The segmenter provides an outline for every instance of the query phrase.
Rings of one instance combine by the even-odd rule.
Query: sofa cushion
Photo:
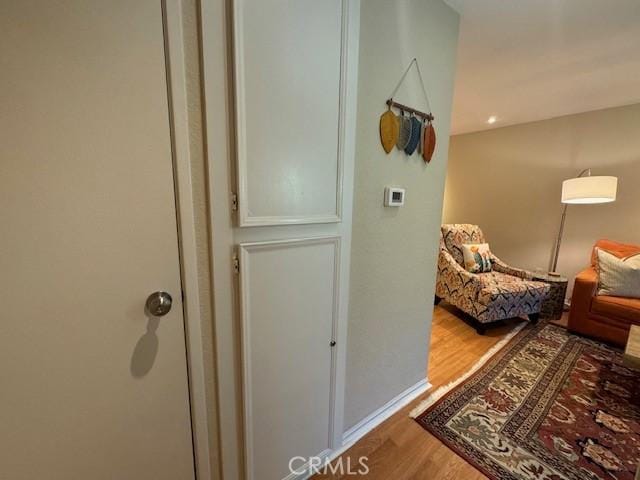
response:
[[[640,324],[640,299],[600,295],[593,297],[591,308],[591,312],[606,317],[613,317],[633,323]]]

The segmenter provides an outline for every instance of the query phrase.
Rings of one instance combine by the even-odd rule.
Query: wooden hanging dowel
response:
[[[434,120],[434,116],[432,114],[423,112],[412,108],[403,104],[396,102],[391,99],[387,99],[386,104],[390,107],[395,107],[405,112],[412,113],[427,120],[432,122]]]

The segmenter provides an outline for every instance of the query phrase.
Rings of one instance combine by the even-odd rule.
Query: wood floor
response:
[[[472,480],[487,478],[454,453],[409,417],[410,411],[432,391],[458,378],[466,372],[494,345],[516,326],[519,321],[507,321],[505,325],[488,331],[484,336],[478,335],[473,327],[463,321],[455,309],[446,305],[434,309],[428,377],[433,386],[431,390],[420,397],[362,438],[341,456],[343,465],[350,461],[354,471],[359,468],[358,459],[362,456],[368,457],[369,474],[365,478],[369,480],[424,480],[456,479]],[[315,475],[314,480],[359,478],[353,475],[328,475]]]

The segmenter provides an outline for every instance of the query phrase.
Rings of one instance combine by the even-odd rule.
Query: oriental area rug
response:
[[[564,328],[545,323],[524,328],[472,375],[443,396],[421,413],[414,413],[415,421],[491,479],[581,480],[612,479],[633,480],[640,461],[640,373],[624,367],[620,350],[568,333]]]

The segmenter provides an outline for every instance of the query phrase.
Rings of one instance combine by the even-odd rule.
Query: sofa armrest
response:
[[[531,280],[535,277],[532,272],[526,270],[513,267],[507,264],[494,255],[492,253],[491,259],[494,270],[499,272],[527,280]]]
[[[579,302],[583,299],[588,299],[589,303],[592,297],[596,295],[598,282],[598,276],[596,271],[593,267],[589,267],[576,275],[572,297],[572,303],[575,301]]]
[[[581,332],[581,324],[588,318],[592,300],[597,291],[598,279],[597,273],[593,267],[589,267],[581,272],[576,276],[572,294],[571,307],[568,322],[568,328],[572,331]]]

